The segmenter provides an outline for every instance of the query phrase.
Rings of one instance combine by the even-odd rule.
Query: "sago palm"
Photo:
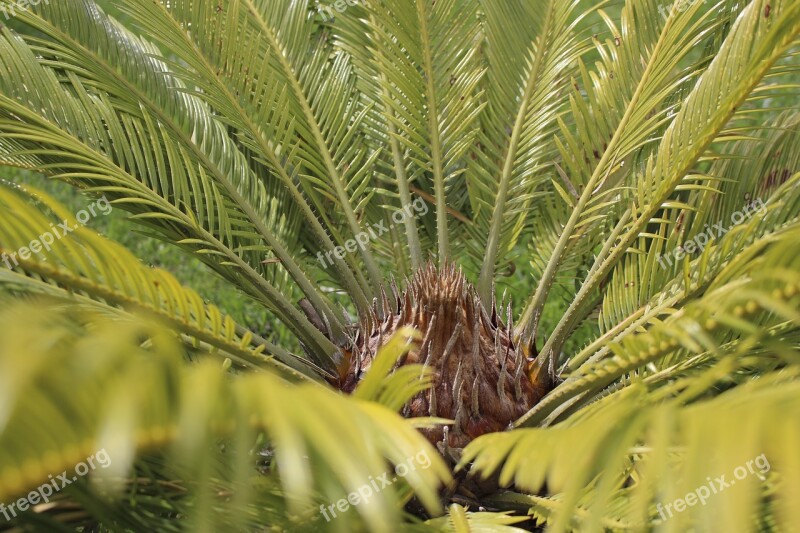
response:
[[[800,312],[800,113],[797,108],[800,0],[591,3],[583,0],[340,0],[330,5],[303,0],[57,0],[32,3],[1,1],[8,18],[0,32],[0,164],[36,171],[84,190],[88,203],[104,197],[141,230],[198,257],[226,281],[268,309],[276,324],[268,331],[249,331],[175,279],[89,229],[43,191],[8,183],[0,189],[0,494],[1,523],[33,531],[401,531],[612,530],[719,531],[790,530],[800,526]],[[101,452],[109,460],[86,475],[76,465]]]

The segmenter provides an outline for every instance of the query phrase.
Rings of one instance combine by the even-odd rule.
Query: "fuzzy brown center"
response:
[[[506,323],[502,321],[494,305],[490,312],[483,305],[475,289],[454,265],[440,270],[430,264],[415,274],[402,294],[393,288],[392,301],[384,295],[381,314],[376,307],[374,320],[365,321],[376,325],[363,327],[357,336],[350,370],[342,386],[343,390],[352,390],[378,350],[399,327],[408,326],[418,329],[423,339],[398,365],[423,364],[434,371],[433,387],[414,398],[404,408],[403,415],[407,417],[433,416],[453,419],[455,423],[447,428],[447,446],[460,449],[476,437],[489,432],[502,431],[539,401],[550,388],[549,378],[525,348],[514,344],[509,304]],[[422,431],[433,443],[442,443],[445,433],[444,427]],[[382,314],[385,318],[381,321],[375,318]]]

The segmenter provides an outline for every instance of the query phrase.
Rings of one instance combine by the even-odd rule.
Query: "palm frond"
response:
[[[546,483],[549,492],[558,495],[556,505],[539,498],[527,498],[538,515],[557,532],[569,528],[577,506],[582,531],[597,530],[603,527],[639,529],[649,522],[669,531],[679,531],[691,524],[706,528],[724,527],[731,531],[752,531],[764,498],[771,497],[780,502],[774,517],[776,526],[790,528],[798,516],[788,499],[798,492],[795,444],[800,430],[794,413],[797,409],[797,366],[785,372],[741,386],[712,399],[686,405],[681,397],[663,404],[647,402],[646,387],[640,383],[628,388],[626,393],[607,398],[592,409],[592,415],[569,424],[543,429],[525,429],[479,438],[466,449],[461,466],[471,465],[471,472],[486,475],[499,471],[500,483],[535,493]],[[610,517],[619,516],[619,501],[629,502],[620,521],[609,523]],[[677,507],[673,503],[682,497],[687,501]],[[714,449],[713,459],[703,450]],[[527,500],[522,497],[512,500],[519,504]],[[687,494],[694,494],[693,504]]]
[[[477,118],[482,108],[479,98],[478,85],[483,74],[474,44],[479,32],[474,3],[457,0],[448,0],[431,3],[420,0],[386,0],[369,4],[371,43],[367,49],[349,48],[362,68],[380,73],[368,88],[368,100],[378,106],[381,113],[379,127],[388,130],[389,136],[377,133],[391,145],[393,170],[385,178],[396,186],[389,193],[396,194],[408,206],[413,184],[434,197],[436,220],[436,239],[439,263],[444,264],[451,256],[452,231],[448,225],[449,207],[459,212],[466,199],[458,193],[463,192],[464,157],[470,149],[478,131]],[[407,221],[406,233],[411,249],[417,249],[416,222]]]
[[[102,448],[110,459],[110,466],[94,471],[92,482],[118,497],[137,499],[123,485],[135,457],[158,450],[168,454],[173,468],[190,485],[217,477],[234,490],[232,498],[210,492],[214,484],[198,492],[199,504],[205,496],[208,507],[200,505],[194,509],[204,527],[211,527],[227,514],[214,515],[211,508],[238,505],[249,509],[253,491],[250,480],[256,473],[253,446],[274,458],[267,467],[279,479],[288,508],[297,519],[323,521],[319,504],[339,501],[385,475],[391,465],[403,464],[405,474],[387,487],[375,491],[350,513],[341,513],[337,521],[342,524],[365,522],[374,531],[390,531],[399,518],[398,496],[409,487],[431,513],[439,509],[436,485],[450,481],[449,473],[435,449],[409,423],[382,406],[336,394],[317,385],[291,387],[270,372],[233,376],[211,361],[189,366],[182,363],[181,349],[171,331],[135,316],[109,318],[92,311],[78,312],[32,304],[18,304],[4,310],[0,322],[15,334],[3,336],[0,346],[3,385],[0,418],[0,500],[4,501],[48,480],[48,475],[67,469]],[[229,444],[224,451],[215,445],[221,437]],[[35,446],[28,439],[36,434]]]
[[[295,378],[310,379],[317,367],[273,344],[259,341],[253,333],[245,331],[215,306],[207,304],[192,290],[181,286],[171,274],[162,270],[146,268],[126,249],[95,234],[41,191],[30,190],[30,194],[59,218],[49,217],[32,203],[32,197],[0,185],[0,249],[3,261],[12,271],[3,268],[0,283],[18,294],[42,294],[67,301],[77,298],[87,306],[100,308],[111,315],[118,315],[118,311],[146,313],[156,316],[192,345],[205,352],[235,361],[238,366],[253,369],[268,366]]]
[[[656,155],[649,160],[636,186],[632,220],[625,225],[621,234],[607,241],[602,254],[596,257],[592,271],[543,349],[546,358],[554,361],[566,336],[572,329],[590,301],[587,297],[628,251],[629,247],[661,208],[698,158],[771,66],[792,43],[800,28],[796,22],[799,6],[793,3],[777,7],[774,17],[764,21],[762,4],[754,1],[742,12],[708,69],[687,98],[684,105],[666,130]],[[679,151],[685,159],[676,163],[674,156]],[[718,102],[711,109],[706,106],[707,101]],[[546,276],[539,285],[545,287]],[[590,195],[584,192],[584,198],[588,201]],[[692,149],[681,149],[689,145]],[[555,266],[557,261],[549,264]]]
[[[481,205],[473,208],[477,215],[476,231],[488,230],[487,243],[478,286],[485,305],[491,305],[495,264],[502,257],[500,253],[514,247],[530,210],[532,197],[544,178],[542,171],[554,154],[553,134],[564,103],[561,96],[570,78],[570,66],[575,64],[584,47],[575,31],[581,19],[573,14],[579,2],[562,2],[550,1],[542,9],[542,26],[534,39],[524,45],[528,56],[521,75],[517,70],[496,68],[507,57],[519,55],[521,50],[507,48],[508,44],[520,44],[504,39],[501,34],[509,33],[507,27],[498,25],[498,21],[509,21],[516,10],[514,3],[484,3],[488,32],[486,45],[488,49],[490,98],[484,118],[486,131],[494,133],[481,138],[481,145],[485,151],[477,160],[482,164],[474,165],[475,179],[482,182],[480,189],[491,191]],[[507,124],[512,124],[510,138],[506,130]],[[495,154],[504,154],[502,161],[498,161]]]
[[[476,533],[484,531],[490,531],[500,533],[519,533],[526,531],[512,525],[526,521],[525,517],[514,517],[504,513],[480,512],[471,512],[454,503],[449,509],[448,516],[430,520],[425,523],[427,527],[418,529],[421,531],[438,531],[452,533]]]
[[[228,159],[226,171],[211,161],[202,146],[222,144],[220,126],[208,114],[195,118],[199,123],[183,126],[163,115],[144,114],[138,121],[133,113],[120,113],[117,106],[142,109],[148,97],[140,92],[130,101],[133,86],[113,67],[101,61],[107,68],[103,73],[121,85],[118,90],[93,95],[79,76],[67,74],[66,82],[60,82],[57,69],[44,66],[20,39],[5,30],[0,44],[3,48],[3,94],[0,98],[4,135],[0,140],[5,162],[23,164],[21,158],[36,158],[35,166],[57,177],[74,181],[86,180],[85,186],[108,194],[122,206],[128,207],[136,217],[164,230],[168,238],[209,259],[209,264],[232,280],[237,280],[250,294],[260,299],[288,324],[295,324],[295,333],[320,354],[334,354],[336,348],[316,330],[284,294],[261,273],[266,269],[262,262],[270,248],[263,245],[250,217],[238,209],[235,199],[225,201],[224,185],[229,184],[228,173],[249,172],[243,160],[220,148]],[[151,69],[143,71],[159,81],[173,104],[183,96],[166,89],[161,64],[150,55],[155,51],[130,38],[128,48],[120,47],[140,60],[129,65],[128,76],[138,79],[142,71],[138,64],[149,64]],[[197,101],[184,101],[178,116],[202,111]],[[114,102],[113,93],[126,95],[127,102]],[[161,124],[168,120],[175,128],[169,134]],[[55,28],[45,21],[36,26],[44,30]],[[66,63],[58,66],[70,72],[77,67]],[[43,92],[27,92],[27,86],[38,86]],[[165,183],[166,172],[173,172],[173,182]],[[82,11],[77,9],[61,15],[73,17]],[[214,172],[210,167],[216,168],[220,182],[210,179]],[[204,140],[201,131],[217,138]],[[87,18],[93,12],[86,6],[83,11]],[[203,159],[199,169],[191,160]],[[92,83],[110,83],[101,77]],[[263,210],[270,204],[265,200],[260,205]],[[152,90],[159,85],[144,83]],[[26,11],[24,17],[35,18]]]
[[[796,294],[798,277],[795,268],[798,257],[792,242],[797,237],[800,226],[795,223],[758,245],[761,249],[759,260],[735,262],[722,272],[704,294],[647,330],[621,337],[618,343],[610,342],[609,346],[615,356],[585,365],[518,421],[516,425],[530,425],[539,422],[561,405],[589,391],[598,392],[619,378],[641,369],[680,348],[695,353],[718,349],[719,345],[736,336],[751,340],[741,342],[746,347],[772,332],[771,327],[786,323],[787,327],[779,330],[780,335],[796,329],[800,316],[792,307]],[[774,341],[779,346],[778,339],[767,337],[764,342]]]

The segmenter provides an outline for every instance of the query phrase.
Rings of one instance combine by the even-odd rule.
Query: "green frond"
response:
[[[271,247],[262,245],[262,236],[252,221],[270,218],[247,212],[248,206],[238,204],[239,194],[227,176],[237,173],[250,173],[243,158],[235,159],[236,149],[224,150],[222,128],[196,100],[167,89],[163,64],[152,57],[155,50],[130,37],[126,43],[124,31],[116,30],[120,56],[133,55],[126,74],[157,94],[146,95],[87,45],[79,46],[65,36],[61,37],[79,50],[48,49],[40,51],[48,56],[55,53],[58,70],[37,59],[32,50],[6,29],[1,40],[3,67],[0,123],[5,133],[0,140],[0,152],[6,162],[32,167],[19,159],[35,157],[35,166],[54,176],[72,181],[83,181],[83,186],[108,194],[151,227],[159,227],[169,239],[204,257],[212,266],[269,306],[320,354],[332,355],[335,349],[320,334],[264,274],[263,260]],[[71,74],[88,54],[106,68],[86,80],[73,73],[62,82],[58,76],[62,68]],[[27,12],[19,16],[36,22],[42,31],[60,32],[51,22]],[[173,119],[157,103],[149,111],[143,104],[162,99],[171,100]],[[61,16],[93,15],[87,6],[63,12]],[[116,87],[95,95],[91,85],[117,83]],[[226,160],[224,164],[211,159],[205,149],[215,146],[215,155]],[[306,279],[309,298],[318,290]],[[187,115],[198,121],[194,124],[179,124]],[[28,93],[26,86],[38,86],[43,92]],[[159,82],[142,82],[142,72]],[[264,197],[259,207],[264,210],[270,204]],[[167,172],[174,178],[170,184],[165,181]],[[114,26],[102,26],[103,31],[114,31]],[[150,69],[142,71],[140,64],[148,64]],[[48,10],[69,8],[51,5]],[[277,238],[270,242],[280,248]],[[59,65],[58,57],[68,58]],[[165,94],[158,94],[159,84]]]
[[[543,349],[546,358],[555,360],[565,339],[587,308],[588,296],[619,262],[639,235],[658,212],[697,160],[761,78],[792,43],[800,28],[797,23],[800,6],[794,3],[778,6],[773,18],[764,22],[762,2],[753,2],[742,12],[705,73],[691,92],[663,136],[656,154],[650,158],[637,182],[632,209],[634,216],[619,236],[613,235],[606,242],[603,253],[595,258],[592,275],[585,281],[569,308]],[[565,247],[585,203],[578,205],[565,229],[559,248]],[[541,301],[541,296],[545,295],[548,281],[546,273],[532,302],[534,309]],[[587,202],[596,183],[590,181],[581,198]],[[560,251],[553,255],[548,268],[557,266]],[[676,162],[675,156],[679,152],[685,159]],[[707,107],[708,101],[715,101],[718,105]],[[624,159],[617,163],[620,167],[624,166]],[[534,316],[529,311],[525,317]]]
[[[560,97],[569,79],[569,66],[574,65],[584,48],[574,29],[581,19],[573,14],[579,3],[550,1],[542,10],[542,26],[530,43],[524,43],[528,55],[520,77],[516,70],[497,68],[506,57],[519,55],[521,51],[503,47],[509,43],[498,33],[507,33],[509,28],[495,26],[499,20],[510,20],[516,9],[514,3],[483,3],[488,28],[487,43],[490,64],[487,72],[490,77],[488,95],[502,97],[504,101],[491,100],[488,104],[484,128],[491,133],[481,137],[481,145],[485,153],[475,159],[481,163],[474,165],[475,179],[484,181],[483,189],[493,192],[483,199],[483,204],[472,208],[478,215],[476,227],[488,229],[487,246],[479,280],[479,290],[486,305],[490,305],[495,265],[504,253],[514,247],[531,209],[536,190],[545,180],[543,169],[549,166],[555,151],[553,139],[558,117],[564,110],[564,101]],[[510,139],[505,127],[512,123]],[[504,159],[499,161],[496,154],[504,154]]]
[[[636,530],[651,522],[668,531],[682,531],[689,523],[707,530],[722,526],[731,531],[752,531],[767,494],[780,502],[774,516],[777,527],[790,528],[797,518],[789,499],[797,492],[796,440],[800,430],[794,413],[797,409],[797,367],[788,375],[757,380],[710,399],[684,406],[680,398],[663,404],[649,403],[644,385],[629,386],[627,393],[602,400],[590,416],[569,424],[543,429],[527,429],[481,437],[468,447],[460,465],[477,475],[499,472],[501,483],[536,493],[546,482],[549,492],[559,495],[554,506],[541,499],[530,498],[530,502],[555,531],[567,530],[573,517],[580,518],[581,530],[599,530],[600,526],[619,528],[622,524],[609,525],[608,519],[616,514],[614,501],[623,496],[631,505],[622,518]],[[694,504],[676,510],[672,503],[700,489],[705,499],[701,506],[694,496]],[[709,483],[725,475],[729,486],[709,488]],[[575,516],[573,510],[577,504],[583,509]],[[715,450],[712,457],[704,450]],[[584,490],[590,483],[595,490]]]
[[[427,527],[418,529],[420,531],[437,531],[451,533],[475,533],[486,532],[509,533],[519,533],[526,531],[512,525],[528,520],[524,517],[514,517],[504,513],[480,512],[471,512],[454,503],[449,509],[448,516],[430,520],[425,523]],[[411,527],[408,531],[415,531]]]
[[[314,366],[270,343],[259,343],[250,332],[241,333],[233,320],[221,313],[217,307],[206,303],[192,290],[181,286],[170,273],[145,267],[126,249],[97,235],[41,191],[29,190],[31,196],[0,185],[0,253],[5,266],[0,277],[0,284],[19,294],[42,294],[67,301],[77,297],[79,303],[114,315],[120,313],[145,313],[157,317],[179,334],[185,336],[187,343],[200,351],[230,359],[243,368],[271,367],[295,378],[310,379]],[[105,205],[91,204],[99,216],[107,208],[109,213],[113,206],[106,201]],[[55,216],[48,216],[33,204],[33,197]]]
[[[257,489],[254,450],[264,450],[272,459],[266,467],[270,478],[278,479],[291,517],[325,523],[318,506],[348,497],[391,471],[390,466],[405,464],[404,475],[336,519],[342,524],[366,524],[373,531],[390,531],[399,518],[399,498],[410,488],[431,513],[440,509],[436,486],[449,481],[449,473],[435,449],[406,421],[382,406],[342,396],[317,385],[288,387],[285,382],[269,372],[233,376],[211,361],[188,366],[182,362],[181,349],[170,331],[134,316],[110,318],[91,311],[78,312],[32,304],[11,305],[0,317],[5,331],[14,331],[0,341],[1,390],[0,439],[0,501],[6,501],[47,481],[48,475],[63,471],[100,449],[106,453],[110,464],[94,471],[90,477],[92,487],[136,504],[139,491],[126,488],[129,469],[136,458],[163,452],[187,484],[212,483],[185,498],[199,498],[187,520],[197,519],[205,528],[222,525],[227,513],[212,513],[214,508],[242,507],[251,513]],[[231,487],[231,498],[210,492],[215,482]],[[228,444],[219,449],[219,438]],[[168,508],[159,513],[166,519]]]
[[[673,282],[681,283],[681,299],[690,298],[721,271],[726,263],[742,253],[751,242],[792,221],[797,215],[796,181],[789,179],[791,168],[798,168],[798,154],[791,149],[800,139],[796,114],[786,114],[777,118],[765,138],[737,142],[733,150],[743,158],[734,160],[726,159],[715,161],[708,174],[716,180],[714,188],[684,188],[685,207],[667,207],[658,226],[653,224],[635,246],[639,252],[626,257],[614,271],[603,301],[600,320],[601,331],[605,332],[639,311],[650,301],[650,312],[672,298],[663,296],[658,292],[679,295],[672,287]],[[674,253],[686,243],[694,250],[679,261]],[[683,282],[685,261],[689,262],[689,271],[698,273],[687,284]],[[680,305],[673,300],[670,307],[676,308]],[[770,154],[768,158],[757,157],[762,153]]]
[[[797,328],[800,317],[796,311],[797,284],[800,278],[796,269],[800,259],[793,242],[800,233],[800,225],[796,222],[758,245],[761,249],[759,260],[734,263],[716,277],[715,283],[703,294],[681,309],[658,321],[648,330],[621,337],[616,342],[608,341],[608,347],[615,356],[585,364],[568,378],[566,382],[555,390],[518,421],[516,425],[530,425],[540,422],[555,410],[575,401],[579,395],[582,402],[624,376],[642,371],[650,364],[668,355],[684,349],[695,354],[718,349],[719,345],[737,337],[743,339],[739,351],[758,342],[781,344],[779,337],[770,337],[771,327],[787,325],[776,332],[780,335],[787,334]]]
[[[352,84],[351,69],[342,55],[329,62],[330,45],[318,36],[306,17],[307,9],[301,3],[258,6],[251,2],[236,1],[219,12],[213,3],[198,11],[188,3],[133,2],[124,8],[152,39],[178,55],[190,68],[181,67],[180,72],[197,87],[197,95],[224,116],[238,141],[284,186],[313,232],[312,246],[326,252],[343,243],[341,220],[327,220],[323,214],[330,211],[331,204],[343,210],[353,235],[360,233],[354,209],[364,199],[350,196],[363,187],[371,155],[357,146],[352,135],[364,119],[361,106],[337,91],[347,91]],[[371,290],[354,274],[355,268],[336,256],[334,260],[342,282],[357,297],[363,311]],[[316,51],[307,61],[304,48],[312,48]],[[159,21],[155,27],[149,21]]]
[[[448,208],[458,211],[464,207],[466,199],[463,195],[464,159],[477,135],[477,119],[482,108],[478,86],[483,74],[474,44],[479,34],[474,2],[447,0],[432,3],[420,0],[385,0],[367,3],[371,48],[349,47],[348,51],[354,54],[356,63],[370,74],[379,73],[367,89],[366,97],[378,107],[381,132],[374,133],[390,146],[392,159],[384,175],[392,187],[388,192],[398,196],[403,205],[410,205],[412,185],[434,197],[435,206],[437,255],[440,264],[451,257],[452,225]],[[410,250],[418,249],[417,222],[408,219],[404,224]],[[421,257],[416,257],[417,267],[421,264]],[[347,28],[349,36],[356,28]]]

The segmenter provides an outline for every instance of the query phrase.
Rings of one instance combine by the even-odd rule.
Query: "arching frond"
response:
[[[238,519],[257,524],[267,514],[253,507],[275,481],[282,487],[284,503],[291,513],[282,520],[326,523],[319,507],[361,491],[363,502],[348,513],[339,513],[337,527],[365,523],[374,531],[391,531],[399,518],[399,503],[410,488],[431,513],[440,508],[436,488],[451,478],[438,453],[411,424],[382,406],[338,394],[317,385],[291,387],[269,372],[234,376],[212,361],[186,366],[181,359],[181,351],[170,330],[133,316],[110,319],[91,311],[77,312],[17,303],[0,313],[4,331],[14,332],[0,339],[0,395],[0,500],[4,501],[48,481],[48,476],[69,469],[98,450],[105,452],[109,464],[92,472],[91,482],[114,497],[137,501],[137,490],[127,473],[135,458],[162,451],[187,485],[205,487],[191,493],[192,502],[178,502],[178,507],[187,511],[189,521],[197,520],[206,528],[222,527],[229,515],[214,508],[246,510]],[[254,452],[262,449],[268,460],[266,486],[250,480],[257,474]],[[372,482],[388,475],[395,475],[388,486]],[[213,492],[217,483],[232,492]],[[221,437],[228,444],[222,449],[216,444]],[[168,508],[159,513],[162,520],[169,516]],[[153,515],[150,527],[161,522]],[[402,465],[394,474],[390,467]]]
[[[689,523],[707,530],[722,527],[729,531],[752,531],[764,514],[762,499],[775,498],[778,502],[769,518],[778,527],[791,528],[798,518],[790,499],[797,493],[798,465],[795,448],[800,429],[797,422],[797,366],[784,373],[739,387],[716,398],[686,406],[681,398],[659,405],[647,401],[646,387],[638,383],[623,394],[601,401],[590,416],[570,424],[543,429],[524,429],[479,438],[466,449],[461,466],[471,465],[471,473],[488,475],[498,470],[501,484],[536,493],[546,482],[554,501],[533,497],[507,497],[505,502],[530,505],[538,519],[556,531],[577,527],[582,531],[599,531],[608,526],[614,529],[640,529],[650,522],[666,531],[683,531]]]
[[[512,526],[525,521],[525,517],[513,517],[503,513],[479,512],[469,512],[459,505],[455,504],[450,507],[448,516],[427,521],[426,528],[420,528],[419,531],[438,531],[452,533],[470,533],[484,531],[490,531],[500,533],[520,533],[525,530]]]
[[[488,230],[487,245],[479,281],[479,290],[486,306],[491,304],[495,265],[502,253],[514,247],[531,208],[533,195],[544,180],[542,169],[549,165],[555,151],[553,136],[564,103],[561,94],[569,80],[570,70],[584,49],[575,29],[582,17],[573,14],[579,2],[563,2],[551,1],[541,8],[542,25],[536,37],[524,48],[528,52],[522,76],[514,69],[502,69],[497,67],[506,57],[520,55],[520,49],[510,49],[503,35],[509,28],[497,25],[500,20],[511,21],[517,6],[513,3],[484,2],[483,7],[486,12],[490,86],[485,128],[489,133],[480,139],[484,151],[475,167],[476,179],[483,182],[481,188],[491,191],[488,197],[476,194],[485,204],[476,208],[476,231]],[[510,138],[506,131],[507,124],[512,124]],[[497,154],[504,154],[502,162],[498,161]]]
[[[76,297],[90,307],[98,307],[113,315],[118,310],[156,315],[191,344],[206,352],[230,358],[240,366],[248,368],[272,367],[296,378],[310,379],[315,367],[277,346],[256,340],[253,333],[242,331],[230,317],[223,315],[217,307],[205,303],[194,291],[181,286],[171,274],[162,270],[145,267],[126,249],[95,234],[41,191],[31,190],[32,197],[0,185],[0,256],[5,264],[0,280],[2,286],[17,293],[42,294],[62,299],[67,303]],[[91,204],[92,211],[100,215],[103,208],[111,209],[111,205],[104,197],[99,204]],[[34,197],[55,215],[49,217],[31,203]]]
[[[589,391],[598,392],[623,376],[639,370],[680,348],[696,353],[715,350],[732,337],[749,339],[741,343],[748,347],[760,340],[768,344],[774,340],[776,345],[780,344],[778,337],[769,337],[770,332],[780,335],[796,330],[800,317],[795,310],[799,276],[796,266],[800,259],[793,241],[800,232],[800,226],[796,222],[788,228],[760,244],[761,254],[760,260],[734,262],[703,295],[646,331],[622,337],[617,343],[608,343],[615,356],[584,366],[518,421],[517,425],[528,425],[540,422],[558,407]],[[787,325],[775,331],[769,328]]]
[[[575,326],[580,314],[585,313],[589,295],[627,252],[629,247],[661,208],[692,166],[763,76],[792,43],[800,28],[797,23],[800,5],[791,2],[779,7],[774,18],[764,21],[762,2],[752,2],[741,14],[709,67],[687,98],[685,103],[665,132],[656,155],[650,159],[636,185],[635,198],[632,206],[633,218],[623,226],[620,235],[613,234],[607,239],[602,252],[594,259],[594,265],[570,307],[543,349],[546,357],[554,360],[568,333]],[[534,317],[533,311],[546,293],[547,279],[545,274],[527,317]],[[579,215],[572,214],[573,226],[568,223],[564,235],[570,235]],[[595,183],[590,183],[582,197],[587,203]],[[680,152],[685,159],[681,162],[676,161],[674,154]],[[557,267],[557,260],[552,260],[547,267]],[[711,108],[706,107],[710,100],[718,103]],[[567,244],[562,236],[561,248]],[[574,213],[583,212],[580,206]],[[556,259],[561,251],[552,256]],[[617,163],[624,166],[624,160]]]
[[[5,29],[1,42],[3,59],[2,92],[0,106],[4,135],[0,140],[0,149],[6,162],[44,169],[50,174],[73,181],[85,180],[84,186],[106,193],[134,212],[135,216],[162,230],[169,238],[204,257],[211,257],[210,264],[274,310],[302,338],[319,353],[332,355],[335,349],[306,319],[284,294],[260,272],[265,268],[262,262],[269,248],[260,243],[262,238],[273,239],[254,227],[269,217],[246,212],[247,204],[237,206],[239,193],[229,177],[237,172],[249,175],[245,159],[225,154],[227,168],[209,159],[206,148],[223,144],[221,127],[197,101],[181,101],[177,93],[167,90],[165,80],[160,83],[167,95],[153,96],[149,99],[172,98],[177,116],[189,115],[197,124],[181,125],[156,108],[137,120],[135,114],[119,113],[117,108],[142,108],[149,96],[138,91],[130,102],[130,93],[136,88],[126,79],[119,80],[117,68],[100,62],[108,68],[95,74],[91,84],[110,83],[97,75],[113,76],[120,88],[99,94],[90,91],[89,81],[70,74],[62,84],[57,69],[42,66],[32,50]],[[127,48],[121,47],[120,54],[127,53],[151,67],[143,71],[131,60],[129,77],[139,79],[143,72],[163,81],[163,65],[151,57],[153,50],[131,38]],[[92,15],[90,7],[76,8],[61,16]],[[69,73],[78,67],[65,62],[57,65]],[[46,19],[37,26],[43,30],[54,29]],[[129,101],[115,102],[114,94],[123,93]],[[307,282],[308,296],[319,290]],[[69,52],[60,49],[44,51],[48,54]],[[144,82],[154,93],[159,85]],[[27,86],[37,86],[41,91],[27,92]],[[268,201],[262,196],[260,210],[267,207]],[[172,173],[173,181],[167,184],[166,172]],[[35,158],[33,165],[25,159]],[[258,192],[260,186],[250,183]],[[27,11],[25,17],[35,17]]]

